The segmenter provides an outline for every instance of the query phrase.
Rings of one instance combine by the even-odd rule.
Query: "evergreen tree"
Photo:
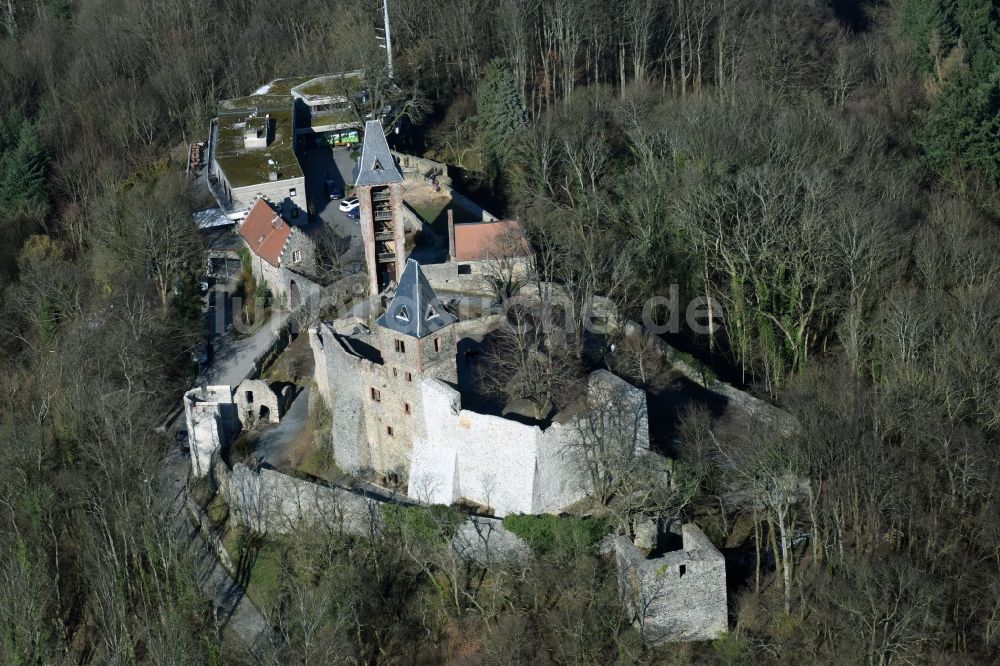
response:
[[[527,123],[527,115],[512,75],[502,60],[496,58],[488,64],[483,80],[479,84],[476,97],[477,107],[477,126],[482,147],[483,159],[488,180],[496,186],[507,164],[516,135]]]
[[[975,171],[995,181],[1000,180],[1000,85],[1000,71],[985,81],[981,81],[971,72],[964,72],[947,83],[935,98],[930,110],[926,115],[920,137],[929,164],[941,173],[953,165]]]
[[[995,181],[1000,179],[1000,152],[997,147],[1000,136],[1000,10],[992,0],[907,0],[900,11],[900,27],[915,44],[918,61],[925,73],[934,77],[939,88],[933,97],[919,134],[929,164],[940,172],[956,167],[971,170]]]
[[[37,132],[31,123],[17,118],[9,119],[4,129],[10,132],[9,136],[16,136],[16,141],[8,141],[7,146],[0,146],[0,209],[10,215],[25,213],[40,217],[46,214],[48,206],[46,190],[47,157],[45,149]]]

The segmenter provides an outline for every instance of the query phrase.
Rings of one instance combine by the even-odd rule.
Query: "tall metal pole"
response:
[[[388,73],[390,80],[394,79],[394,75],[392,49],[392,43],[390,29],[389,9],[388,4],[389,0],[383,0],[383,6],[386,49],[387,55],[387,59]]]

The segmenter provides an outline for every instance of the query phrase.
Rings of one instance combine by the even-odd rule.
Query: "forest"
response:
[[[443,663],[995,664],[1000,654],[1000,7],[984,0],[390,0],[395,79],[387,77],[380,0],[4,0],[0,5],[0,663],[218,664]],[[158,518],[158,469],[171,442],[157,429],[194,377],[189,353],[202,334],[197,297],[201,249],[190,214],[198,201],[183,177],[186,144],[204,139],[219,100],[247,94],[274,78],[362,68],[375,97],[401,109],[397,147],[453,165],[465,190],[498,212],[522,221],[547,279],[564,285],[576,305],[602,294],[637,319],[644,302],[677,286],[683,298],[706,296],[721,306],[710,335],[678,334],[671,341],[725,377],[797,417],[793,433],[745,424],[715,428],[706,412],[691,410],[679,426],[675,456],[686,485],[671,511],[698,522],[719,546],[757,545],[757,566],[729,593],[730,634],[712,643],[647,649],[618,606],[614,574],[585,534],[557,533],[529,568],[473,567],[457,562],[440,537],[450,521],[400,517],[382,537],[360,540],[304,533],[286,543],[270,646],[250,651],[233,645],[196,579],[193,558]]]

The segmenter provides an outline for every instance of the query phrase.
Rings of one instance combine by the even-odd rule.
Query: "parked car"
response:
[[[360,224],[360,207],[356,207],[347,212],[347,216],[355,220],[355,224]]]
[[[344,195],[341,187],[337,185],[334,180],[326,180],[326,186],[329,197],[332,200],[341,199]]]
[[[343,212],[349,212],[358,208],[360,204],[359,205],[359,201],[356,197],[354,198],[346,199],[341,202],[339,209]]]

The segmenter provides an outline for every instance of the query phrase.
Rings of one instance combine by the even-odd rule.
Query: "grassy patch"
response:
[[[224,499],[221,493],[217,493],[205,509],[209,520],[213,528],[218,529],[227,519],[229,515],[229,508]]]
[[[440,196],[429,199],[423,199],[413,202],[407,201],[407,203],[419,217],[439,235],[445,235],[447,231],[447,213],[449,209],[453,210],[456,223],[467,222],[481,219],[479,213],[468,209],[455,200],[447,196]]]
[[[452,507],[444,505],[433,505],[429,507],[411,506],[403,506],[392,504],[383,504],[381,510],[386,528],[391,533],[400,532],[410,539],[425,543],[446,542],[452,538],[458,526],[464,519],[464,515]]]
[[[610,531],[610,526],[606,520],[598,518],[559,517],[551,515],[509,515],[503,519],[503,526],[526,541],[536,553],[543,556],[551,554],[560,557],[574,558],[578,556],[592,553],[599,542]]]
[[[264,539],[250,535],[243,527],[227,531],[223,538],[223,542],[233,561],[236,569],[236,578],[243,583],[247,594],[258,608],[271,608],[280,595],[283,567],[286,558],[287,544],[281,539]]]

